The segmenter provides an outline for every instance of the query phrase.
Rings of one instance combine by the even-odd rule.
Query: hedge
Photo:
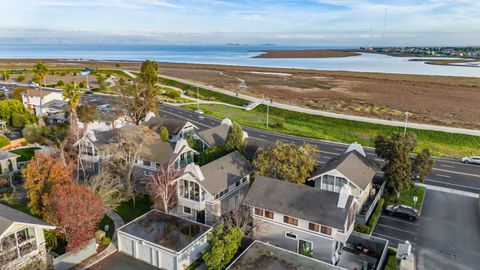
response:
[[[0,148],[1,148],[10,144],[10,140],[5,136],[4,135],[0,135]]]
[[[356,224],[354,228],[354,230],[361,233],[368,234],[370,235],[373,231],[378,220],[382,212],[383,206],[385,202],[384,198],[381,198],[378,202],[375,208],[375,209],[366,225],[362,224]]]

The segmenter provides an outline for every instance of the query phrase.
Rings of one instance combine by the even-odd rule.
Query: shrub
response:
[[[396,249],[389,247],[387,253],[387,262],[384,269],[387,270],[396,270],[398,269],[398,265],[396,255]]]
[[[78,86],[80,87],[78,88],[84,89],[82,88],[86,88],[86,83],[82,81],[83,82],[80,82]]]
[[[28,124],[31,124],[36,121],[35,120],[33,115],[28,113],[18,113],[16,112],[12,114],[12,126],[18,128],[24,127],[24,126]]]
[[[354,228],[354,230],[361,233],[368,234],[370,230],[370,227],[366,225],[362,224],[356,224]]]
[[[45,133],[45,128],[42,126],[34,124],[30,125],[26,125],[24,129],[23,128],[22,133],[25,139],[28,143],[40,143],[43,141],[43,137]]]
[[[370,229],[368,234],[372,234],[371,233],[375,226],[381,214],[383,207],[385,201],[384,198],[380,198],[380,199],[377,204],[374,211],[371,216],[367,224]]]
[[[101,243],[102,245],[107,246],[109,245],[111,241],[110,237],[106,236],[102,238]]]
[[[13,89],[12,94],[13,99],[20,101],[22,101],[22,96],[21,96],[23,92],[27,91],[27,89],[18,87],[17,87]]]
[[[173,99],[177,99],[178,98],[181,96],[180,92],[175,90],[168,90],[168,94],[167,94],[169,98]]]
[[[20,75],[17,77],[17,81],[19,82],[22,82],[26,79],[24,75]]]
[[[62,80],[58,80],[60,81],[57,81],[56,85],[57,87],[61,87],[65,85],[65,82]]]
[[[207,149],[199,155],[198,160],[198,165],[204,165],[223,156],[227,154],[228,152],[224,146],[222,145],[218,145],[220,146],[215,146],[208,149]]]
[[[276,128],[284,128],[284,124],[280,122],[278,122],[273,126]]]
[[[5,146],[10,144],[10,140],[4,135],[0,135],[0,148],[1,148]]]

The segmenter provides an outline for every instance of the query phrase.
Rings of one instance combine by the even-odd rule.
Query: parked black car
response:
[[[413,208],[408,206],[402,205],[390,205],[385,208],[386,215],[387,214],[391,216],[395,216],[407,219],[412,221],[418,219],[418,212]]]

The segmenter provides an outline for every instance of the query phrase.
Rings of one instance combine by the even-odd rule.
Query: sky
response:
[[[229,43],[252,44],[274,43],[280,45],[332,46],[480,46],[480,0],[405,0],[389,1],[367,0],[245,0],[230,1],[226,0],[27,0],[0,0],[1,19],[0,28],[0,44],[54,43],[79,44],[223,44]]]

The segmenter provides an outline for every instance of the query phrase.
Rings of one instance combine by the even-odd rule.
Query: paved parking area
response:
[[[116,252],[88,269],[90,270],[140,270],[138,269],[147,270],[158,270],[158,268],[143,262],[120,252]]]
[[[421,216],[418,220],[412,222],[398,218],[382,215],[373,233],[374,236],[378,236],[389,240],[392,247],[397,247],[398,243],[407,240],[412,243],[413,251],[417,258],[418,269],[436,269],[471,270],[478,269],[480,244],[480,213],[477,199],[464,196],[431,190],[427,190]]]

